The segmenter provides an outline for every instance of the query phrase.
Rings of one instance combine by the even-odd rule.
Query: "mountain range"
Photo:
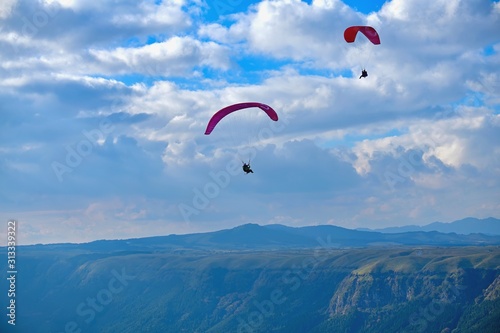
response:
[[[43,251],[51,249],[77,249],[108,251],[145,251],[174,249],[227,250],[255,250],[289,248],[342,248],[376,246],[456,246],[479,245],[500,245],[500,234],[487,235],[483,233],[474,233],[466,234],[450,232],[428,231],[419,230],[415,231],[389,232],[354,230],[331,225],[324,225],[300,227],[293,227],[277,224],[268,225],[246,224],[233,228],[210,232],[179,235],[158,236],[123,240],[102,240],[79,244],[68,244],[32,245],[28,247]],[[467,219],[455,222],[459,225],[467,225],[469,230],[474,229],[470,226],[477,222],[480,227],[488,223],[490,230],[495,230],[492,225],[499,224],[500,220],[491,218],[486,220]]]
[[[0,271],[0,290],[15,292],[16,312],[16,327],[11,326],[6,320],[0,322],[0,332],[74,333],[89,332],[173,332],[254,333],[281,332],[286,333],[371,332],[467,332],[498,333],[497,325],[500,319],[500,235],[478,233],[487,223],[492,231],[499,220],[490,218],[485,220],[467,219],[448,224],[452,226],[468,225],[469,234],[417,230],[397,233],[355,230],[329,225],[294,227],[276,224],[270,225],[245,224],[234,228],[210,232],[117,240],[102,240],[79,244],[64,243],[17,246],[15,284],[7,269]],[[0,306],[7,310],[9,298],[1,297]],[[7,247],[0,247],[0,256],[7,258]]]
[[[97,332],[210,333],[315,333],[348,332],[356,333],[437,332],[461,333],[466,332],[497,333],[500,320],[500,246],[414,246],[374,246],[344,249],[323,247],[299,249],[216,250],[158,246],[160,238],[156,244],[133,251],[116,243],[106,250],[102,243],[71,245],[18,247],[17,274],[14,287],[6,270],[0,271],[0,290],[5,290],[5,296],[0,298],[0,305],[6,313],[8,306],[7,289],[15,290],[16,327],[9,325],[6,318],[0,322],[0,332],[69,333]],[[184,245],[196,239],[207,244],[218,239],[225,240],[227,235],[244,237],[245,231],[259,233],[261,229],[253,225],[247,225],[227,233],[183,239]],[[263,229],[272,236],[276,230]],[[0,255],[6,257],[5,249],[0,249]]]
[[[500,220],[492,217],[480,219],[470,217],[448,223],[438,222],[431,223],[423,226],[411,225],[396,227],[391,227],[379,229],[358,228],[357,230],[365,231],[374,231],[386,233],[400,233],[405,232],[428,231],[436,231],[444,233],[471,234],[476,233],[480,233],[488,235],[500,235]]]

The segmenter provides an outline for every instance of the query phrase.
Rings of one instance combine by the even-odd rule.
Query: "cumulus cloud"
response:
[[[0,19],[4,19],[10,16],[12,12],[13,7],[16,5],[17,0],[6,0],[5,2],[4,0],[0,6]]]
[[[263,1],[257,4],[246,14],[234,15],[236,22],[228,27],[216,23],[200,27],[199,34],[224,42],[247,41],[249,51],[276,57],[297,60],[318,59],[324,65],[339,59],[339,53],[345,52],[342,34],[334,34],[333,31],[343,31],[350,20],[354,22],[360,18],[358,14],[340,1],[314,1],[310,4],[297,0],[292,1]]]
[[[146,75],[175,76],[186,75],[192,75],[192,69],[204,66],[208,66],[217,69],[228,69],[230,62],[227,48],[219,45],[213,42],[201,42],[190,37],[173,37],[166,41],[143,46],[136,48],[118,48],[110,51],[104,50],[90,50],[90,54],[105,67],[101,72],[107,74],[112,74],[139,73]]]

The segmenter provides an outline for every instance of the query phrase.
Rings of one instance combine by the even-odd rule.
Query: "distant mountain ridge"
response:
[[[443,233],[454,233],[466,235],[477,233],[488,235],[500,235],[500,219],[490,217],[483,219],[468,217],[463,219],[447,223],[439,222],[434,222],[423,226],[411,225],[396,227],[392,227],[377,229],[358,228],[359,231],[372,231],[386,233],[397,233],[408,232],[425,231],[423,232],[435,231]]]
[[[476,233],[467,235],[429,231],[390,233],[354,230],[330,225],[291,227],[277,224],[269,225],[246,224],[233,228],[211,232],[118,240],[103,240],[79,244],[18,245],[19,260],[16,268],[21,272],[16,279],[16,317],[23,319],[16,322],[16,332],[119,332],[124,333],[149,332],[173,333],[184,332],[228,333],[297,333],[362,332],[366,333],[427,332],[468,332],[497,333],[500,313],[500,235],[492,236]],[[0,291],[12,289],[9,271],[3,270],[0,274]],[[0,332],[10,332],[7,322],[1,321]],[[0,247],[0,256],[7,257],[8,247]],[[8,298],[4,297],[0,305],[8,310]]]
[[[271,225],[246,224],[233,228],[211,232],[179,235],[173,235],[120,240],[103,240],[80,244],[66,244],[32,245],[27,247],[34,247],[40,250],[55,249],[81,249],[96,251],[148,251],[181,249],[198,250],[260,250],[302,248],[345,248],[375,246],[427,246],[458,246],[481,245],[500,245],[500,235],[487,235],[476,233],[466,235],[454,233],[446,233],[435,231],[413,231],[396,233],[355,230],[329,225],[324,225],[300,227],[291,227],[277,224]]]

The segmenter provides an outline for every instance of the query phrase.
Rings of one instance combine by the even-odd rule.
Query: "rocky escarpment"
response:
[[[447,255],[434,250],[430,253],[422,254],[422,252],[393,254],[385,258],[367,263],[354,270],[342,280],[331,297],[327,312],[329,321],[321,328],[354,327],[363,332],[398,331],[421,332],[431,331],[440,332],[468,332],[472,331],[496,332],[491,318],[500,319],[500,279],[498,255],[471,255],[459,257]]]
[[[60,332],[73,327],[73,331],[126,332],[211,332],[215,333],[300,332],[320,333],[333,332],[447,332],[497,332],[495,324],[500,322],[500,247],[470,247],[411,249],[399,247],[374,247],[357,249],[343,249],[244,251],[207,251],[93,252],[83,249],[73,253],[67,251],[25,252],[19,270],[33,273],[20,276],[18,299],[23,320],[18,325],[20,332]],[[41,299],[44,307],[38,306]]]
[[[450,304],[457,301],[461,301],[471,296],[489,300],[493,300],[499,297],[500,291],[500,284],[498,276],[492,271],[461,270],[451,273],[420,272],[416,274],[411,274],[398,272],[376,273],[353,273],[344,279],[330,300],[329,315],[344,314],[354,311],[368,311],[379,308],[396,308],[411,302],[428,301]]]
[[[351,272],[340,284],[330,301],[329,314],[344,314],[352,310],[365,310],[390,306],[394,307],[414,301],[427,300],[432,300],[436,302],[448,303],[473,296],[492,300],[498,298],[500,293],[500,283],[498,275],[498,270],[500,263],[498,256],[486,256],[482,254],[470,254],[462,257],[450,256],[446,250],[420,250],[392,253],[384,258],[366,263]]]

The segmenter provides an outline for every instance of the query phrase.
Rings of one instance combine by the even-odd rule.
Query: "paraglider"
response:
[[[361,76],[360,75],[359,79],[364,78],[368,76],[368,74],[365,68],[364,70],[363,68]]]
[[[243,103],[239,103],[228,106],[216,112],[209,121],[206,128],[205,135],[209,135],[220,121],[226,116],[233,112],[244,109],[248,108],[257,107],[264,111],[273,121],[278,121],[278,116],[276,112],[269,106],[265,104],[256,102],[247,102]]]
[[[214,129],[221,120],[228,115],[236,111],[242,110],[255,107],[259,108],[265,112],[270,119],[274,121],[278,121],[278,116],[276,112],[268,105],[262,103],[254,102],[246,102],[244,103],[239,103],[227,106],[221,109],[214,114],[209,121],[206,128],[205,135],[209,135]],[[243,165],[242,168],[245,174],[254,173],[250,165],[250,161],[246,163],[242,161]]]
[[[345,29],[344,34],[344,38],[347,43],[353,43],[355,40],[358,32],[360,32],[366,36],[374,45],[376,45],[380,44],[380,38],[377,32],[373,27],[367,26],[352,26]]]
[[[253,173],[253,171],[250,166],[250,161],[248,164],[243,162],[243,167],[242,165],[243,170],[245,173],[246,174]]]
[[[380,38],[377,32],[373,27],[367,26],[352,26],[345,29],[344,34],[344,38],[347,43],[353,43],[355,40],[358,33],[359,32],[366,36],[366,37],[372,44],[376,45],[380,45]],[[364,78],[368,76],[366,69],[363,69],[361,75],[358,79]]]

